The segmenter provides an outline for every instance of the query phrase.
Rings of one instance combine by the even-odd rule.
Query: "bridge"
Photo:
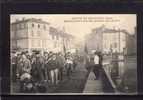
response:
[[[93,72],[92,71],[90,72],[88,77],[87,80],[83,93],[88,94],[113,94],[111,95],[116,94],[124,94],[129,93],[134,94],[138,93],[136,92],[137,90],[137,75],[136,66],[137,68],[136,61],[136,57],[128,57],[123,59],[113,60],[112,63],[113,62],[111,65],[111,63],[111,61],[107,61],[109,62],[104,61],[106,62],[103,61],[103,65],[101,71],[100,78],[99,80],[95,80],[95,77]],[[118,73],[119,75],[115,77],[112,76],[111,71],[113,67],[115,67],[117,66],[113,65],[112,64],[115,62],[118,62],[119,66],[118,67],[120,67],[119,69],[121,72]],[[122,84],[120,87],[120,85],[123,80],[124,82],[123,81],[124,87]],[[122,73],[121,69],[122,68],[125,68],[123,69],[122,69],[124,72],[123,71]],[[122,63],[123,63],[123,65],[119,64]]]
[[[95,76],[96,77],[92,71],[90,72],[85,86],[83,93],[90,94],[102,94],[106,93],[111,94],[109,93],[116,94],[120,92],[116,90],[118,89],[117,88],[116,85],[112,79],[110,75],[110,73],[108,69],[109,69],[110,63],[104,63],[103,66],[102,70],[101,68],[100,78],[99,80],[95,80]]]

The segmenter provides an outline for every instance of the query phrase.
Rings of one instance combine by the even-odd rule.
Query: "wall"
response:
[[[31,20],[27,21],[24,21],[20,23],[16,24],[10,24],[12,25],[11,32],[11,46],[13,50],[14,48],[19,47],[24,49],[28,48],[30,50],[36,49],[43,50],[51,51],[57,49],[59,50],[57,51],[62,51],[63,49],[63,40],[61,35],[59,35],[52,33],[50,35],[49,29],[50,25],[46,23],[41,22],[37,22]],[[70,45],[72,42],[72,40],[67,40],[66,42],[67,43],[66,45],[69,50],[72,46]],[[57,33],[60,34],[60,33],[61,32]],[[67,39],[67,37],[65,38]]]
[[[109,29],[110,31],[109,32],[105,30],[104,31],[104,27],[100,29],[97,28],[97,32],[96,29],[89,34],[85,37],[85,42],[86,40],[87,46],[89,51],[94,50],[100,51],[108,53],[111,51],[111,48],[113,52],[117,52],[115,51],[122,53],[124,48],[126,47],[126,34],[120,31],[120,32],[110,29]]]

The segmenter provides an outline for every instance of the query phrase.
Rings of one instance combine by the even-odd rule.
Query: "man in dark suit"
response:
[[[39,51],[38,50],[35,54],[37,55],[33,58],[32,65],[32,73],[33,79],[37,82],[45,81],[44,80],[44,71],[43,73],[44,69],[45,66],[44,65],[44,60],[41,56]]]

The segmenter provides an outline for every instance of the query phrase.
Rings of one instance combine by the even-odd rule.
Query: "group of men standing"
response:
[[[26,53],[24,52],[19,54],[13,53],[12,53],[11,57],[12,73],[12,80],[15,81],[23,75],[21,74],[27,73],[31,75],[34,82],[37,83],[44,82],[42,81],[48,82],[50,80],[51,83],[57,85],[59,81],[63,79],[63,71],[66,61],[68,57],[66,57],[61,53],[45,52],[44,55],[41,55],[41,53],[37,51],[38,52],[35,52],[31,55],[28,54],[30,53]]]
[[[54,85],[55,85],[59,84],[57,83],[63,80],[63,73],[66,68],[67,74],[67,76],[68,78],[72,67],[74,70],[76,65],[77,65],[78,61],[78,57],[75,57],[75,58],[69,53],[68,53],[65,55],[61,54],[63,53],[44,52],[43,56],[39,51],[35,51],[37,52],[33,52],[31,56],[28,52],[26,52],[18,53],[14,52],[11,54],[11,58],[12,76],[12,81],[17,82],[17,79],[23,79],[24,75],[31,75],[33,82],[39,84],[42,82],[46,82],[49,83],[49,82]],[[95,52],[93,55],[89,56],[88,55],[88,61],[85,66],[89,66],[87,68],[93,71],[96,77],[96,79],[99,79],[100,71],[102,64],[102,56],[100,52]]]

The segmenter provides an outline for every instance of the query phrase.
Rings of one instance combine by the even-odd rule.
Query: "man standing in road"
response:
[[[100,67],[100,60],[99,56],[97,52],[95,52],[94,55],[94,64],[93,71],[96,77],[96,79],[99,79],[99,73],[100,69],[99,71]]]

